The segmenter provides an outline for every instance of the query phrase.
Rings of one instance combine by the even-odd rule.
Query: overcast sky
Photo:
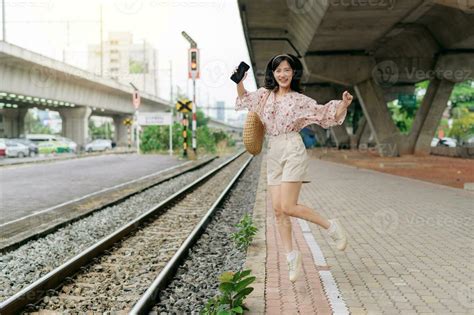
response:
[[[58,0],[5,0],[6,26],[6,38],[8,42],[59,60],[63,60],[63,50],[66,50],[66,62],[87,69],[87,44],[98,44],[100,37],[100,2],[103,6],[103,31],[105,40],[109,31],[127,31],[133,34],[135,42],[142,42],[144,38],[158,50],[160,89],[160,96],[169,100],[169,60],[173,61],[173,84],[178,85],[185,91],[192,93],[192,81],[187,79],[187,51],[189,44],[180,33],[184,30],[197,42],[201,58],[201,79],[197,81],[197,88],[201,91],[197,103],[206,106],[208,98],[212,107],[216,101],[225,101],[227,107],[233,109],[236,95],[235,85],[229,78],[234,68],[242,60],[250,64],[236,0]],[[245,82],[247,90],[254,90],[256,85],[250,72]],[[235,115],[233,110],[227,110],[226,115]],[[70,21],[68,32],[65,22]]]

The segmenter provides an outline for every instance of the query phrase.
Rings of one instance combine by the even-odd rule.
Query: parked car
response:
[[[0,139],[0,157],[5,157],[6,155],[6,148],[5,139]]]
[[[25,137],[37,144],[44,142],[57,142],[62,143],[60,144],[58,153],[67,152],[76,152],[77,150],[77,144],[73,141],[70,139],[65,137],[47,134],[30,134]],[[67,148],[66,150],[64,147],[65,145]]]
[[[51,154],[56,153],[56,145],[54,141],[43,141],[39,143],[38,144],[39,154]]]
[[[48,134],[28,134],[27,136],[26,134],[26,139],[33,141],[35,143],[45,142],[50,141],[57,141],[56,136]]]
[[[63,153],[71,152],[68,144],[63,142],[57,141],[43,141],[38,144],[39,152],[41,154]]]
[[[14,141],[22,144],[28,147],[29,149],[29,156],[34,156],[38,154],[39,152],[37,144],[36,144],[30,140],[23,138],[19,138],[15,139],[11,139]]]
[[[55,136],[56,140],[67,144],[69,148],[69,152],[76,153],[77,151],[77,143],[76,143],[72,140],[68,138],[59,136]]]
[[[112,149],[112,144],[111,140],[105,139],[96,139],[89,143],[85,146],[85,150],[88,152],[99,151],[104,151]]]
[[[52,141],[55,143],[56,147],[56,153],[68,153],[73,151],[71,149],[69,143],[61,141]]]
[[[18,142],[8,139],[5,141],[6,147],[6,156],[9,157],[16,157],[21,158],[25,157],[29,155],[29,147]]]
[[[452,138],[444,137],[445,138],[441,138],[438,143],[438,146],[452,147],[456,147],[457,146],[457,142],[456,140]]]

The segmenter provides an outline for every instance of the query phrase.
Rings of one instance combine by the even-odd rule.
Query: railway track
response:
[[[87,195],[35,213],[0,225],[0,253],[8,252],[17,248],[31,240],[43,237],[71,223],[81,219],[105,208],[121,202],[132,196],[166,181],[177,177],[201,167],[212,162],[217,156],[211,156],[198,161],[189,161],[179,165],[136,179],[108,188]]]
[[[185,187],[128,224],[89,248],[0,304],[0,314],[13,314],[21,311],[34,312],[44,310],[62,312],[84,312],[129,311],[141,313],[152,306],[157,291],[164,287],[186,255],[187,251],[196,241],[205,229],[216,207],[251,160],[250,156],[241,152]]]

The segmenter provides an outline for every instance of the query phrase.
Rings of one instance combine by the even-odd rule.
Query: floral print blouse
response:
[[[275,93],[261,86],[257,91],[251,92],[246,91],[242,99],[237,95],[235,107],[236,111],[244,109],[251,111],[256,111],[257,106],[267,93],[271,92],[263,109],[258,115],[261,119],[266,131],[266,134],[274,136],[284,133],[294,131],[298,132],[306,126],[315,123],[326,129],[332,126],[341,125],[344,121],[347,113],[346,109],[341,117],[337,122],[335,118],[337,108],[342,100],[332,100],[324,105],[320,105],[313,99],[298,92],[292,91],[275,101]]]

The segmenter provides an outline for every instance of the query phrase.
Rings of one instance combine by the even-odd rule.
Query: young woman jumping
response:
[[[324,105],[320,105],[313,99],[302,94],[300,85],[304,67],[296,56],[288,54],[273,56],[269,61],[266,68],[264,86],[253,92],[246,91],[243,84],[247,73],[237,86],[238,95],[236,99],[235,109],[240,110],[245,108],[252,112],[256,110],[260,101],[265,102],[261,108],[259,115],[265,128],[265,132],[268,138],[267,167],[267,182],[271,196],[276,221],[279,233],[286,251],[290,281],[296,281],[301,267],[301,252],[293,250],[292,231],[290,217],[300,218],[322,226],[335,242],[338,250],[345,250],[347,243],[347,239],[345,231],[336,218],[327,219],[309,207],[298,203],[298,199],[302,183],[310,182],[307,175],[309,158],[299,131],[309,124],[317,124],[326,129],[332,126],[341,125],[344,121],[353,97],[346,90],[342,96],[342,100],[333,100]]]

